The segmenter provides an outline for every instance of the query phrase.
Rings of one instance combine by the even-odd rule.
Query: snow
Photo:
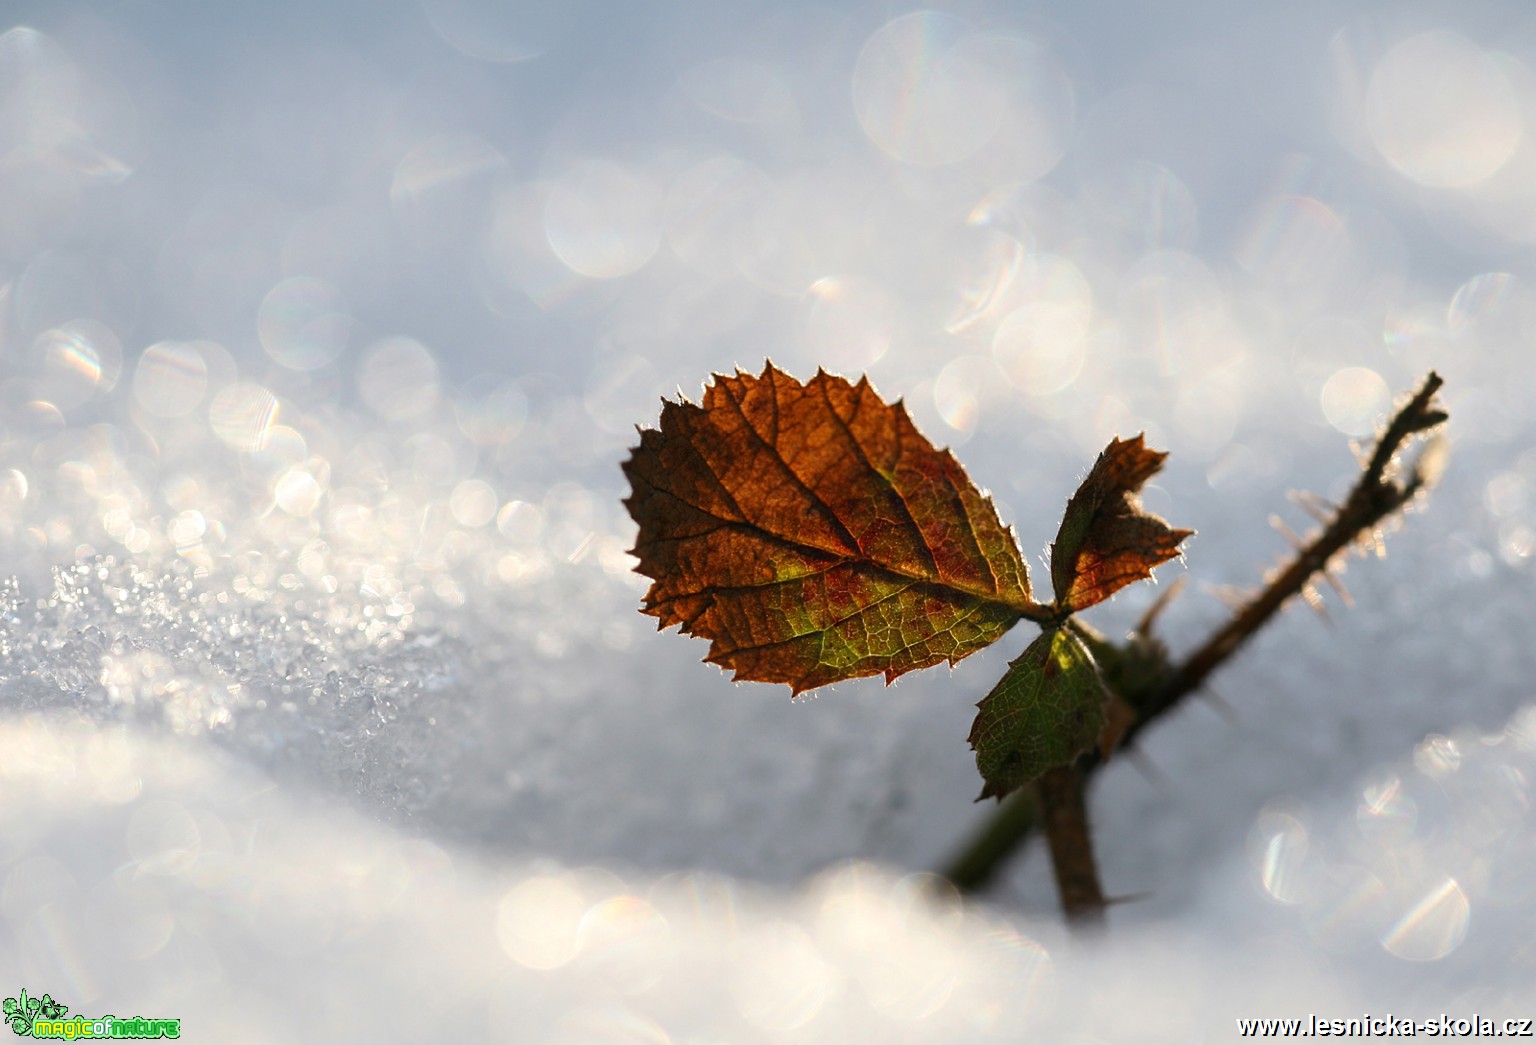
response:
[[[1197,3],[1149,14],[1058,4],[1029,17],[985,4],[906,14],[870,5],[542,6],[430,0],[419,4],[227,7],[13,3],[0,31],[0,552],[13,579],[0,597],[0,983],[65,1002],[73,1013],[180,1017],[190,1040],[403,1040],[479,1034],[501,1041],[1232,1041],[1238,1017],[1531,1016],[1536,653],[1529,640],[1536,527],[1536,300],[1530,281],[1533,62],[1507,3],[1399,14],[1332,4],[1268,13]],[[976,703],[1028,640],[1027,626],[953,669],[839,685],[797,702],[699,663],[705,648],[641,617],[619,463],[662,397],[770,356],[791,373],[864,371],[992,491],[1033,565],[1076,481],[1111,434],[1141,432],[1171,455],[1148,507],[1200,533],[1159,581],[1193,575],[1163,623],[1175,652],[1195,644],[1225,612],[1202,586],[1251,586],[1286,549],[1268,517],[1305,529],[1287,489],[1339,496],[1357,468],[1349,450],[1430,367],[1446,377],[1448,472],[1374,558],[1353,560],[1323,619],[1296,608],[1093,786],[1100,867],[1116,904],[1103,939],[1073,938],[1062,926],[1040,852],[1019,858],[987,897],[963,900],[931,873],[988,813],[965,741]],[[1134,622],[1158,590],[1145,584],[1091,614],[1111,634]]]

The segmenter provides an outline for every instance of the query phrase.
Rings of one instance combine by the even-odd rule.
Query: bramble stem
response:
[[[1020,842],[1038,825],[1039,807],[1035,787],[1024,787],[1008,795],[987,818],[965,848],[941,873],[962,892],[978,892],[987,885],[996,870]]]
[[[1138,716],[1121,737],[1121,747],[1128,745],[1146,728],[1203,685],[1206,679],[1249,641],[1282,608],[1328,570],[1340,554],[1366,536],[1425,489],[1433,479],[1422,470],[1422,458],[1412,464],[1400,481],[1387,476],[1392,463],[1411,437],[1445,422],[1447,414],[1432,403],[1444,381],[1432,371],[1412,398],[1392,418],[1350,494],[1327,521],[1266,584],[1264,588],[1236,612],[1230,620],[1159,680],[1127,680],[1121,696],[1134,706]],[[962,891],[979,891],[985,888],[1012,853],[1029,837],[1037,822],[1018,807],[1030,808],[1020,799],[1003,804],[942,872]],[[1071,769],[1081,810],[1082,789],[1103,761],[1096,750],[1085,753]],[[1045,815],[1064,907],[1072,917],[1073,906],[1067,891],[1048,808]],[[1081,835],[1087,838],[1087,823],[1084,814]],[[1043,794],[1048,774],[1040,780]]]
[[[1432,371],[1419,391],[1394,418],[1376,446],[1369,463],[1349,495],[1323,529],[1317,532],[1273,578],[1221,628],[1179,665],[1168,680],[1138,706],[1138,722],[1129,729],[1124,739],[1128,741],[1144,726],[1201,686],[1207,677],[1264,626],[1289,601],[1304,590],[1314,577],[1326,571],[1334,558],[1411,500],[1427,483],[1415,467],[1401,486],[1384,476],[1388,467],[1409,436],[1445,421],[1445,413],[1428,406],[1443,381]]]
[[[1068,764],[1046,771],[1038,780],[1042,817],[1050,849],[1056,882],[1064,911],[1069,921],[1078,926],[1102,925],[1105,903],[1094,856],[1083,792],[1083,781],[1074,765]]]

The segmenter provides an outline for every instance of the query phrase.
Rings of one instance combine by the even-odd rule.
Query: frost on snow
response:
[[[175,11],[85,1],[0,25],[0,577],[0,775],[0,982],[90,1012],[182,1017],[189,1040],[304,1040],[691,1041],[1229,1040],[1237,1016],[1528,1015],[1533,915],[1531,565],[1536,556],[1536,296],[1519,266],[1531,243],[1529,47],[1450,23],[1420,31],[1346,4],[1309,23],[1189,10],[1103,26],[1062,6],[1048,25],[1012,12],[748,5],[730,26],[684,6],[614,5],[601,18],[534,18],[538,6],[440,0],[389,9],[360,33],[342,4],[294,21],[228,14],[230,32],[207,32]],[[1138,432],[1175,454],[1141,494],[1148,510],[1200,531],[1185,559],[1196,584],[1164,616],[1170,648],[1187,649],[1224,611],[1195,587],[1252,584],[1283,544],[1265,525],[1292,487],[1336,497],[1396,390],[1433,368],[1446,376],[1451,466],[1431,502],[1345,577],[1356,606],[1287,614],[1214,682],[1222,715],[1195,702],[1094,783],[1095,839],[1114,905],[1102,945],[1063,939],[1040,859],[1020,860],[986,904],[959,900],[928,876],[973,825],[972,707],[1021,649],[998,645],[892,685],[843,681],[808,705],[735,688],[676,635],[645,636],[619,462],[660,400],[768,356],[796,374],[827,370],[904,391],[914,424],[951,448],[1019,533],[1048,533],[1082,463],[1114,436]],[[1128,590],[1090,612],[1103,631],[1128,628],[1156,593]]]

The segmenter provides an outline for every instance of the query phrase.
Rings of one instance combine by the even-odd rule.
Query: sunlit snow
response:
[[[1227,1041],[1246,1017],[1533,1017],[1536,546],[1536,74],[1525,9],[1509,2],[1450,9],[974,4],[908,12],[879,5],[503,3],[160,5],[21,1],[0,12],[0,496],[0,862],[0,996],[52,994],[75,1014],[181,1018],[189,1041]],[[1325,589],[1326,619],[1296,608],[1093,786],[1096,843],[1113,908],[1102,940],[1067,934],[1039,851],[1018,858],[986,897],[963,899],[933,873],[987,815],[966,737],[977,701],[1028,641],[1029,625],[959,665],[790,701],[782,687],[731,684],[691,642],[642,618],[619,463],[664,396],[697,395],[709,372],[760,368],[766,355],[790,373],[864,372],[991,491],[1036,571],[1067,495],[1110,435],[1141,432],[1171,455],[1147,506],[1197,536],[1159,578],[1192,577],[1163,622],[1170,647],[1187,650],[1227,612],[1213,589],[1255,585],[1307,518],[1286,491],[1341,496],[1375,427],[1431,367],[1446,377],[1449,467],[1438,489],[1343,576],[1353,608]],[[1158,591],[1141,584],[1091,616],[1106,632],[1128,628]]]

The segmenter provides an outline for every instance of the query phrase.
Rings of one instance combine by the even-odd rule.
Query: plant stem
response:
[[[1044,825],[1050,849],[1056,882],[1064,911],[1069,921],[1078,926],[1102,925],[1105,902],[1098,876],[1083,794],[1083,781],[1074,765],[1068,764],[1048,770],[1039,778],[1038,785]]]
[[[1018,843],[1037,826],[1039,810],[1035,787],[1024,787],[1007,796],[987,818],[969,844],[943,872],[944,876],[962,892],[978,891],[987,884],[995,870],[1011,853]]]
[[[1432,404],[1443,379],[1431,371],[1420,388],[1389,422],[1351,493],[1327,521],[1266,584],[1264,588],[1238,610],[1230,620],[1158,680],[1133,680],[1121,696],[1134,706],[1138,716],[1120,739],[1123,747],[1194,691],[1320,574],[1326,574],[1342,553],[1365,537],[1373,536],[1382,522],[1405,506],[1434,479],[1423,468],[1422,456],[1399,482],[1387,475],[1398,453],[1412,436],[1441,424],[1448,416]],[[1031,806],[1018,799],[1003,805],[942,872],[962,891],[984,890],[1011,854],[1027,839],[1037,823]],[[1063,871],[1046,786],[1047,773],[1040,780],[1046,823],[1064,906],[1071,917],[1073,908]],[[1096,749],[1081,756],[1073,767],[1062,767],[1072,774],[1080,812],[1083,786],[1103,762]],[[1084,814],[1080,834],[1087,840],[1087,822]],[[1085,850],[1091,871],[1091,846]]]
[[[1289,601],[1304,590],[1316,576],[1325,572],[1340,554],[1411,500],[1428,481],[1415,467],[1401,486],[1386,478],[1385,473],[1404,442],[1415,433],[1440,423],[1447,415],[1428,406],[1443,380],[1431,371],[1420,390],[1395,417],[1373,451],[1372,458],[1350,494],[1332,517],[1258,593],[1175,669],[1170,678],[1138,705],[1138,721],[1126,732],[1126,742],[1158,716],[1204,684],[1205,679],[1265,625]]]

